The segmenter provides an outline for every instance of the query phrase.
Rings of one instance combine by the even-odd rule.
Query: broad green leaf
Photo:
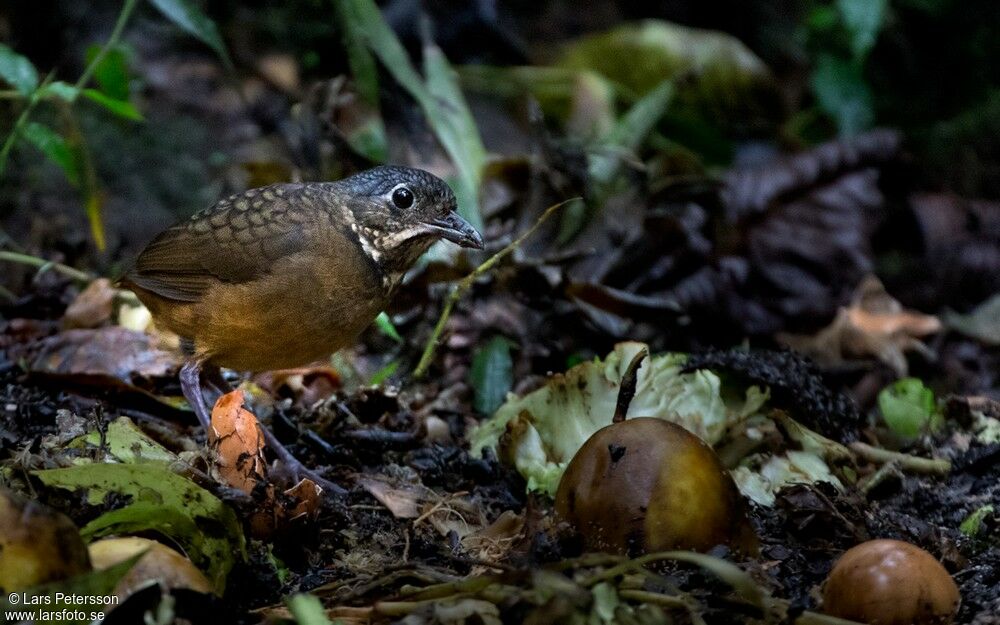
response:
[[[942,420],[937,410],[933,391],[926,387],[918,378],[905,378],[899,380],[880,391],[878,398],[878,405],[884,421],[893,432],[904,437],[915,437],[929,430],[933,431],[942,425]]]
[[[227,548],[216,551],[218,560],[211,563],[210,579],[220,592],[225,586],[225,578],[236,556],[246,558],[245,541],[241,527],[233,511],[210,493],[190,481],[158,465],[144,464],[92,464],[65,468],[35,471],[34,475],[47,486],[71,490],[84,490],[91,505],[101,504],[110,493],[132,497],[131,511],[112,518],[113,522],[130,523],[133,515],[141,519],[149,517],[149,505],[182,510],[201,531],[219,541],[225,541]],[[208,562],[205,554],[188,553],[193,562]],[[140,523],[136,521],[131,531],[136,531]],[[146,508],[133,508],[139,504],[145,504]],[[156,519],[148,519],[151,525]]]
[[[851,38],[851,46],[855,59],[861,59],[865,58],[875,43],[882,26],[886,10],[887,0],[837,0],[836,5],[842,21]]]
[[[287,598],[286,603],[297,625],[332,625],[330,620],[327,618],[325,610],[320,600],[313,595],[307,594],[297,594]]]
[[[199,39],[213,49],[228,69],[232,72],[233,66],[224,43],[214,22],[206,15],[202,11],[194,0],[150,0],[155,7],[165,16],[183,30]]]
[[[403,339],[390,318],[385,312],[381,312],[376,319],[376,326],[381,333],[398,343],[402,343]]]
[[[46,125],[36,122],[29,122],[22,128],[23,137],[62,169],[68,181],[74,186],[78,186],[80,169],[75,154],[70,148],[65,139],[55,131]]]
[[[109,454],[120,461],[129,463],[148,462],[171,462],[176,459],[175,455],[158,443],[150,438],[127,417],[120,417],[108,425],[104,438],[105,445]],[[101,436],[99,432],[93,431],[70,442],[67,447],[81,447],[86,444],[97,446],[101,445]]]
[[[89,618],[94,613],[105,613],[104,605],[82,606],[71,602],[76,597],[108,596],[114,594],[114,589],[131,568],[145,555],[144,551],[106,569],[87,573],[27,590],[23,594],[35,597],[46,597],[37,608],[53,615],[53,618],[36,618],[32,623],[45,624],[71,624],[88,625],[97,620],[103,620],[103,617]],[[26,609],[22,601],[17,605],[11,605],[6,594],[0,600],[0,610],[6,614],[14,611]],[[71,618],[75,614],[80,614],[82,618]]]
[[[17,53],[9,47],[0,42],[0,79],[8,83],[24,96],[29,95],[38,85],[38,73],[32,63],[24,56]]]
[[[87,88],[82,91],[82,95],[118,116],[131,120],[138,121],[144,120],[140,112],[129,102],[124,100],[116,100],[95,89]]]
[[[870,127],[874,120],[872,93],[863,75],[863,68],[860,63],[840,58],[830,54],[819,55],[815,69],[811,78],[811,86],[821,109],[834,119],[841,135],[854,135]]]
[[[474,407],[481,414],[490,415],[502,405],[513,384],[513,366],[510,352],[511,342],[503,336],[495,336],[474,354],[470,371],[470,380],[474,390]]]
[[[988,504],[979,508],[969,515],[960,525],[959,530],[968,537],[976,536],[980,531],[983,519],[994,512],[994,506]]]
[[[113,100],[128,101],[130,96],[128,72],[125,53],[120,46],[109,50],[95,70],[94,77],[101,91]],[[90,64],[101,50],[102,46],[95,44],[88,47],[86,53],[86,62]]]

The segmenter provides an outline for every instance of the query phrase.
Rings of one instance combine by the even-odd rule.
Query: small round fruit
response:
[[[158,581],[165,589],[184,588],[204,593],[212,592],[211,585],[203,573],[184,556],[159,542],[141,537],[104,538],[89,545],[90,557],[95,569],[103,570],[130,558],[141,552],[146,551],[145,555],[132,567],[115,588],[115,593],[122,599],[147,585]]]
[[[662,419],[634,418],[610,425],[593,434],[573,457],[559,484],[555,501],[557,516],[578,528],[588,549],[622,554],[671,549],[707,550],[719,544],[749,549],[755,540],[744,513],[743,502],[733,481],[709,445],[680,426]]]
[[[837,562],[826,581],[823,590],[823,610],[830,615],[877,625],[946,625],[952,622],[960,602],[959,590],[944,567],[929,553],[911,544],[895,540],[882,539],[865,542],[846,551]]]
[[[28,500],[5,489],[0,489],[0,588],[7,592],[20,591],[38,585],[68,578],[91,570],[86,546],[73,522],[66,516],[37,502]]]

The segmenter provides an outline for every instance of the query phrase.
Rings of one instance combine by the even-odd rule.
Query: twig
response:
[[[471,287],[476,279],[493,268],[501,259],[510,253],[532,234],[547,219],[557,210],[570,202],[580,198],[570,198],[549,207],[527,231],[484,262],[456,284],[449,294],[441,314],[430,338],[427,342],[418,364],[413,373],[415,379],[421,378],[427,373],[442,333],[454,306]]]
[[[951,471],[951,464],[947,459],[925,458],[879,448],[860,442],[854,442],[849,445],[850,449],[863,458],[872,462],[879,463],[897,462],[899,467],[906,471],[917,473],[943,475]]]
[[[74,280],[82,282],[89,282],[93,280],[94,276],[88,273],[63,264],[51,261],[31,255],[8,251],[0,251],[0,261],[7,261],[37,267],[39,268],[38,274],[44,273],[45,271],[52,270]]]

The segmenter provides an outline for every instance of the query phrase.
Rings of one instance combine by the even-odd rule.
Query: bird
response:
[[[226,392],[219,367],[251,373],[301,366],[326,357],[355,342],[362,331],[387,307],[404,274],[434,242],[444,239],[466,248],[483,249],[482,235],[457,212],[456,196],[445,181],[421,169],[389,165],[376,167],[337,181],[275,184],[234,194],[160,233],[145,248],[119,282],[132,291],[151,312],[155,324],[178,335],[185,358],[179,373],[182,392],[206,431],[210,431],[210,414],[202,387],[203,380],[216,393]],[[300,463],[266,428],[262,428],[268,446],[295,473],[336,492],[344,491]]]

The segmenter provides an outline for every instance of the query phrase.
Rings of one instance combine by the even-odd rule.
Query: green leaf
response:
[[[82,95],[118,116],[135,121],[139,121],[143,120],[143,116],[139,112],[130,102],[126,101],[113,99],[100,91],[90,88],[82,90]]]
[[[605,153],[592,154],[589,165],[590,174],[598,184],[607,184],[615,177],[622,163],[622,158],[612,153],[631,153],[638,149],[653,128],[666,112],[674,93],[673,80],[665,80],[650,91],[630,108],[612,128],[610,132],[599,141],[599,149]]]
[[[741,41],[725,33],[686,26],[661,20],[648,19],[618,26],[606,32],[588,35],[568,44],[556,62],[557,67],[596,72],[618,86],[620,92],[635,99],[646,95],[667,79],[677,82],[677,107],[717,127],[739,129],[758,121],[773,122],[780,121],[781,109],[777,86],[767,65]]]
[[[156,506],[171,523],[184,523],[163,511],[169,508],[179,510],[192,521],[199,530],[212,539],[206,542],[207,553],[188,553],[193,562],[202,564],[219,593],[225,588],[225,579],[237,556],[246,558],[245,541],[240,524],[232,510],[210,493],[190,481],[158,465],[144,464],[91,464],[32,472],[47,486],[71,490],[83,489],[91,506],[101,504],[109,494],[125,495],[133,499],[128,512],[116,511],[117,515],[83,529],[95,535],[108,526],[127,525],[131,531],[137,531],[145,523],[149,525],[148,529],[162,529],[165,525],[155,518],[150,506]]]
[[[128,72],[125,53],[120,46],[109,50],[95,70],[94,77],[102,92],[112,99],[122,101],[128,101],[130,96]],[[94,44],[88,47],[86,53],[86,61],[89,65],[102,49],[101,45]]]
[[[347,53],[348,64],[355,81],[357,91],[368,104],[376,108],[379,104],[378,73],[374,57],[365,45],[364,31],[364,24],[356,12],[354,3],[349,1],[337,1],[332,4],[342,33],[344,46]]]
[[[79,90],[74,86],[61,81],[55,81],[41,88],[39,95],[42,97],[56,97],[68,102],[73,102],[79,94]]]
[[[165,16],[184,31],[194,36],[212,48],[230,71],[233,71],[233,65],[215,23],[206,15],[202,11],[193,0],[150,0],[155,7]]]
[[[412,63],[406,51],[384,19],[377,5],[371,0],[345,0],[351,3],[351,14],[369,49],[393,77],[419,104],[436,136],[458,171],[458,176],[454,181],[459,213],[475,227],[481,230],[482,222],[479,206],[479,187],[486,154],[479,135],[450,65],[437,47],[432,45],[425,46],[424,52],[426,84]]]
[[[980,531],[983,520],[989,515],[993,514],[994,510],[994,506],[989,504],[981,507],[968,516],[960,525],[959,530],[964,534],[971,537],[977,535]]]
[[[1000,345],[1000,294],[996,294],[978,306],[968,314],[960,314],[949,311],[944,318],[944,322],[948,327],[988,345],[995,346]]]
[[[80,167],[75,154],[63,137],[46,125],[36,122],[28,122],[23,128],[23,137],[62,169],[68,181],[74,186],[79,186],[79,179]]]
[[[887,426],[898,435],[910,438],[918,436],[928,430],[934,431],[942,425],[942,420],[937,410],[933,391],[925,386],[920,379],[913,378],[903,378],[883,389],[878,396],[878,405]]]
[[[45,624],[61,624],[72,623],[82,625],[88,625],[93,622],[103,620],[103,616],[91,618],[92,613],[104,613],[104,606],[88,606],[83,609],[71,601],[76,597],[108,596],[113,594],[116,586],[146,552],[144,551],[105,569],[86,573],[67,579],[41,586],[25,591],[26,595],[47,598],[37,600],[45,612],[53,613],[54,619],[35,618],[32,623]],[[11,605],[6,594],[0,600],[0,611],[7,613],[21,609],[24,605]],[[70,613],[82,615],[79,619],[72,618]]]
[[[384,366],[374,374],[372,376],[369,382],[370,386],[380,386],[396,372],[399,366],[399,362],[394,360]]]
[[[811,86],[821,109],[833,118],[841,135],[851,135],[856,134],[870,127],[874,120],[872,93],[864,77],[862,65],[857,62],[840,58],[830,54],[823,54],[818,57],[816,67],[811,78]]]
[[[480,414],[491,415],[502,405],[513,384],[513,366],[510,352],[511,342],[503,336],[495,336],[474,354],[470,371],[470,380],[474,390],[474,407]]]
[[[377,317],[375,322],[378,329],[381,333],[398,343],[403,343],[403,339],[394,325],[390,317],[385,312],[381,312]]]
[[[0,42],[0,77],[23,95],[28,96],[38,85],[38,73],[32,63],[24,56],[17,53],[9,47]]]
[[[317,597],[309,594],[296,594],[286,599],[287,604],[297,625],[332,625],[328,618],[321,602]]]
[[[886,10],[887,0],[837,0],[836,4],[841,20],[851,37],[851,48],[855,59],[862,59],[866,57],[875,43],[879,32],[882,27]]]
[[[171,462],[176,459],[175,455],[158,443],[150,438],[127,417],[120,417],[109,424],[105,433],[104,440],[108,453],[119,461],[128,463],[151,462]],[[67,447],[81,447],[87,444],[97,446],[101,445],[101,437],[99,432],[93,431],[69,442]]]

